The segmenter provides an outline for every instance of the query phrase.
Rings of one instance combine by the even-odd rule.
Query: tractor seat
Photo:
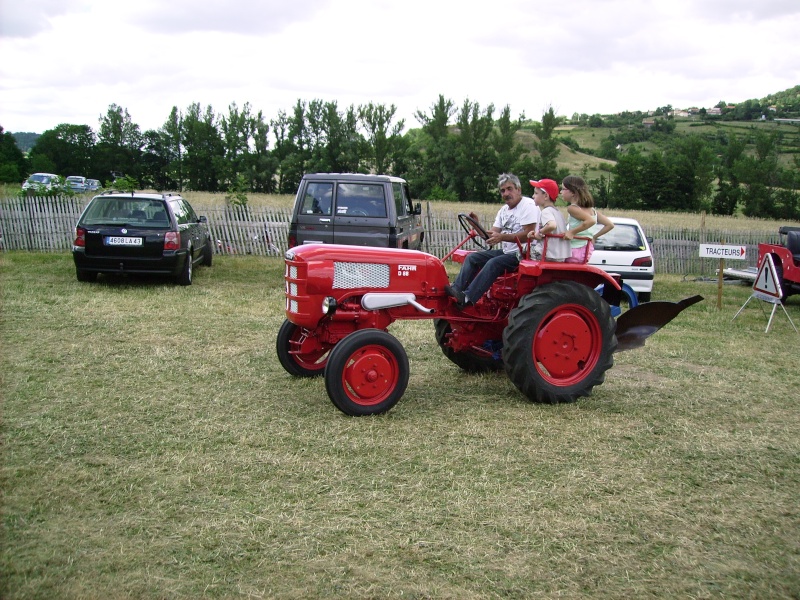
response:
[[[789,231],[787,234],[786,246],[789,251],[792,255],[794,261],[796,265],[800,266],[800,231]]]

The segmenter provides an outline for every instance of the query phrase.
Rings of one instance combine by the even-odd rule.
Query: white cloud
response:
[[[712,106],[722,99],[732,102],[761,97],[800,84],[799,6],[795,0],[765,0],[756,4],[739,0],[675,0],[671,2],[622,0],[562,0],[558,2],[499,0],[489,3],[472,0],[294,0],[233,0],[222,2],[87,0],[0,0],[0,124],[8,131],[43,131],[62,123],[88,124],[94,128],[112,102],[124,107],[144,130],[161,126],[174,105],[183,110],[193,101],[224,114],[232,101],[262,111],[268,120],[292,108],[298,99],[337,101],[340,108],[372,102],[395,105],[407,126],[416,127],[415,111],[428,112],[440,93],[460,107],[465,99],[537,118],[551,105],[561,114],[646,110],[662,106]]]

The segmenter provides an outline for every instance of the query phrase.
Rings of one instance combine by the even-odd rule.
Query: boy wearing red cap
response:
[[[538,181],[531,180],[530,184],[535,188],[534,201],[541,210],[539,225],[536,231],[528,233],[528,238],[536,240],[536,244],[532,250],[532,258],[540,260],[542,256],[543,242],[546,234],[564,234],[566,230],[566,223],[562,214],[555,206],[555,201],[559,193],[558,183],[551,179],[543,179]],[[544,260],[562,262],[571,255],[570,241],[561,238],[550,237],[547,242],[547,252]]]

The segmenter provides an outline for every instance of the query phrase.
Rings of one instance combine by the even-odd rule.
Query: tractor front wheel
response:
[[[592,288],[573,282],[557,282],[540,287],[521,299],[518,307],[511,311],[503,336],[503,358],[508,376],[521,392],[534,402],[547,403],[574,402],[578,397],[590,395],[594,386],[603,383],[606,371],[613,365],[613,354],[617,343],[615,335],[616,323],[611,314],[610,307]]]
[[[276,352],[282,366],[289,374],[299,377],[315,377],[323,374],[328,356],[328,349],[312,343],[309,331],[296,325],[288,320],[284,320],[279,330],[276,341]]]
[[[409,376],[409,364],[407,355],[401,343],[387,332],[376,329],[364,329],[350,334],[337,344],[330,352],[324,374],[327,393],[335,406],[349,416],[362,416],[386,413],[398,402],[407,387]]]

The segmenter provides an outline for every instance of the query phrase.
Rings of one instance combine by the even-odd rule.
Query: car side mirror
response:
[[[199,216],[198,221],[199,223],[203,223],[203,224],[207,223],[207,217],[205,216]]]
[[[414,215],[418,215],[422,214],[422,210],[421,203],[420,204],[419,202],[414,205],[414,209],[413,213]]]

